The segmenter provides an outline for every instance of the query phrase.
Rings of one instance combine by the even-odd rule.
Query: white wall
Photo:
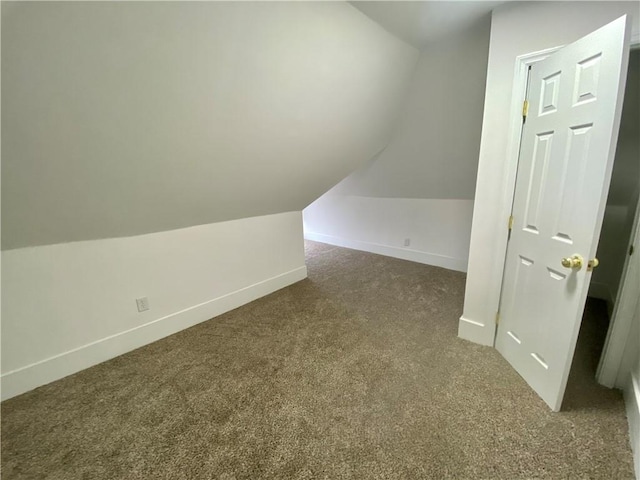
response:
[[[640,479],[640,357],[639,353],[640,321],[640,303],[639,301],[634,320],[634,326],[630,334],[630,341],[625,352],[625,361],[630,363],[631,372],[627,377],[624,386],[624,395],[629,426],[630,440],[634,457],[634,461],[636,477]]]
[[[636,477],[640,479],[640,255],[637,253],[629,258],[627,276],[634,276],[634,278],[628,278],[625,289],[634,284],[636,306],[619,370],[615,385],[623,389],[629,426],[630,439],[634,457]],[[636,228],[634,243],[636,252],[640,252],[640,221]]]
[[[329,195],[304,210],[305,238],[322,242],[461,271],[465,271],[473,203],[467,200],[447,199],[437,200],[400,198],[396,199],[353,196],[338,197]],[[404,246],[404,240],[410,238],[410,245]]]
[[[393,36],[345,2],[2,2],[2,329],[2,398],[7,398],[105,360],[219,314],[305,277],[301,209],[385,145],[419,52]],[[148,296],[152,309],[138,314],[134,298]]]
[[[217,223],[131,237],[86,241],[2,251],[2,399],[8,398],[126,352],[232,309],[306,277],[300,211]],[[140,314],[137,310],[135,298],[148,297],[151,309]]]
[[[396,112],[419,53],[345,2],[88,2],[2,2],[2,249],[140,234],[281,212],[299,211],[385,146]]]
[[[422,52],[410,90],[407,105],[390,144],[374,158],[304,210],[305,234],[307,238],[459,270],[466,270],[480,133],[490,22],[487,16],[464,32],[442,38]],[[403,244],[408,237],[411,244],[407,247]]]
[[[498,307],[504,255],[506,244],[505,226],[510,209],[513,178],[507,178],[514,151],[514,145],[508,145],[512,132],[511,119],[518,115],[517,110],[512,110],[512,105],[521,108],[511,98],[515,73],[516,57],[550,48],[568,44],[627,13],[633,17],[633,35],[640,34],[640,8],[637,2],[512,2],[493,11],[482,131],[465,299],[463,315],[459,328],[459,336],[486,345],[493,345],[495,330],[494,318]]]
[[[601,265],[593,273],[589,293],[593,296],[607,300],[611,309],[618,293],[620,280],[629,246],[627,240],[631,234],[640,192],[640,139],[638,135],[640,131],[640,49],[631,52],[620,128],[609,193],[597,253]]]
[[[627,416],[629,424],[629,433],[632,450],[634,457],[634,463],[636,478],[640,478],[640,369],[638,357],[636,348],[636,366],[633,375],[629,376],[625,387],[623,391],[624,395]],[[635,318],[640,322],[640,311]],[[637,327],[634,334],[640,335]]]

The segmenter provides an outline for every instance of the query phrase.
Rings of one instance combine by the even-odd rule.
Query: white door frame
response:
[[[640,239],[640,197],[636,208],[635,217],[629,244],[635,246],[635,260],[627,253],[617,295],[614,301],[614,307],[602,354],[597,369],[596,378],[599,383],[610,388],[617,387],[622,389],[625,385],[621,384],[620,370],[626,344],[631,328],[635,310],[640,294],[640,284],[637,280],[640,261],[636,259],[640,252],[638,243]],[[640,49],[640,33],[632,37],[631,46],[632,51]]]
[[[616,387],[624,388],[624,380],[620,374],[620,370],[627,340],[630,333],[636,307],[640,297],[640,286],[638,270],[640,262],[637,258],[640,253],[638,242],[640,238],[640,199],[635,211],[635,218],[629,245],[635,245],[634,256],[626,255],[623,271],[617,296],[614,302],[614,307],[603,350],[595,377],[599,383],[610,388]]]
[[[508,246],[507,231],[507,223],[512,211],[517,171],[518,167],[523,125],[522,111],[527,89],[528,72],[531,65],[543,60],[563,47],[559,46],[532,53],[521,55],[516,58],[512,96],[508,143],[507,152],[507,165],[500,207],[500,217],[504,219],[505,236],[500,247],[501,254],[498,261],[497,271],[501,272],[497,292],[498,304],[495,311],[499,311],[500,306],[506,259],[506,254]],[[493,348],[498,329],[496,325],[494,332]]]
[[[519,156],[522,131],[522,108],[526,93],[529,66],[543,60],[564,46],[558,46],[536,52],[518,56],[515,63],[515,71],[512,96],[507,156],[508,161],[503,190],[503,194],[499,208],[506,227],[507,220],[511,214]],[[633,316],[633,309],[630,315],[626,313],[629,308],[635,309],[636,300],[640,294],[640,287],[631,286],[625,289],[627,275],[623,275],[603,351],[596,376],[598,382],[609,387],[620,386],[615,384],[619,372],[627,337],[631,328]],[[507,242],[505,234],[504,244],[502,249],[503,253],[500,257],[499,271],[504,272],[506,257]],[[635,34],[631,40],[632,48],[640,44],[640,34]],[[497,295],[499,300],[502,287],[503,272],[500,278]],[[640,201],[636,215],[636,222],[640,221]],[[497,327],[495,329],[493,345],[495,349],[495,337],[497,333]],[[627,273],[628,257],[624,266]],[[640,251],[635,254],[640,255]]]
[[[540,51],[519,56],[516,59],[515,74],[513,86],[510,123],[507,153],[508,163],[508,168],[503,189],[504,193],[502,203],[503,218],[506,220],[511,214],[512,203],[515,191],[515,185],[522,131],[522,109],[526,94],[528,74],[529,67],[534,64],[546,58],[563,47],[559,46]],[[504,271],[504,258],[502,258],[500,271]],[[506,252],[506,242],[503,250]]]

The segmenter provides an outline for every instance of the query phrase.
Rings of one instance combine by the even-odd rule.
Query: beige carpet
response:
[[[205,323],[2,404],[2,479],[61,479],[307,479],[408,479],[633,478],[626,420],[621,393],[596,386],[592,373],[601,343],[597,303],[581,334],[578,367],[573,371],[563,413],[552,414],[495,350],[456,339],[464,292],[464,274],[390,258],[308,242],[309,279]]]

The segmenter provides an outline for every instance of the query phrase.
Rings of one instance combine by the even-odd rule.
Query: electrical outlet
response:
[[[404,246],[406,247],[410,246],[410,242],[411,242],[410,238],[406,238],[404,241]]]
[[[138,312],[141,312],[149,310],[149,301],[147,297],[140,297],[142,298],[137,298],[136,301]]]

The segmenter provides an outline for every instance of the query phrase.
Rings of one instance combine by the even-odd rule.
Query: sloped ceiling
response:
[[[423,48],[408,94],[407,106],[394,130],[394,135],[389,144],[378,156],[358,169],[329,192],[345,196],[415,199],[474,199],[483,116],[484,99],[490,34],[490,18],[486,15],[468,29],[432,42]]]
[[[390,34],[347,3],[321,2],[21,2],[2,5],[2,249],[139,234],[288,211],[299,211],[385,146],[402,96],[418,56],[417,50]]]
[[[478,1],[451,0],[447,1],[353,1],[351,4],[389,31],[417,48],[421,49],[438,38],[467,29],[497,6],[507,2],[503,1]]]

